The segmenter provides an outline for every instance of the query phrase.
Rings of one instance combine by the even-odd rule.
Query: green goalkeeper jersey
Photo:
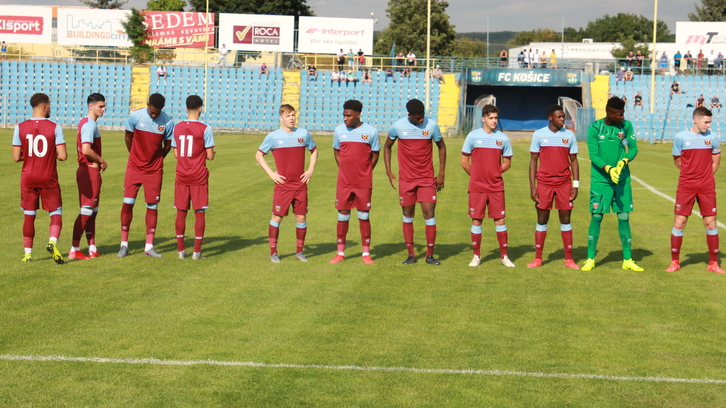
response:
[[[608,126],[605,123],[603,118],[592,123],[588,129],[588,137],[587,142],[590,160],[592,164],[591,175],[591,183],[604,183],[614,185],[610,177],[603,169],[604,165],[616,166],[621,159],[628,158],[631,162],[636,156],[638,151],[637,142],[631,122],[624,120],[620,125]],[[630,177],[629,166],[625,166],[622,171],[620,177],[620,184]]]

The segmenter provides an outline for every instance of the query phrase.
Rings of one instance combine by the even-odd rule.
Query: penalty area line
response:
[[[11,361],[50,362],[72,362],[110,364],[128,364],[174,366],[209,366],[298,369],[317,370],[362,371],[397,372],[404,372],[428,374],[471,375],[494,376],[534,377],[539,378],[572,379],[641,382],[686,383],[696,384],[726,384],[726,380],[711,379],[683,378],[652,376],[617,376],[589,374],[546,373],[503,370],[446,369],[430,369],[403,367],[383,367],[371,366],[335,365],[294,364],[203,360],[171,360],[151,358],[111,358],[89,357],[22,355],[7,355],[0,355],[0,360]]]

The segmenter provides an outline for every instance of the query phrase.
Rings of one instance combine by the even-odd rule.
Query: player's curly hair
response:
[[[425,111],[425,108],[423,102],[417,99],[412,99],[407,102],[406,106],[407,112],[411,115],[424,115]]]
[[[703,116],[712,117],[712,112],[708,109],[704,107],[697,107],[693,112],[693,118],[695,118],[698,116]]]
[[[494,105],[490,104],[488,104],[483,107],[482,108],[482,117],[485,117],[490,114],[493,113],[499,114],[500,112],[499,108]]]
[[[606,107],[617,110],[624,110],[625,108],[625,103],[620,97],[614,96],[610,98],[609,98],[607,102]]]
[[[344,111],[349,109],[359,113],[363,111],[362,110],[363,106],[361,102],[357,100],[348,100],[344,103],[343,107]]]
[[[148,104],[158,109],[163,109],[165,106],[165,97],[159,93],[155,93],[150,95],[148,102]]]
[[[203,101],[201,97],[197,95],[191,95],[187,97],[186,102],[186,106],[187,110],[195,110],[203,106]]]
[[[49,104],[50,102],[49,96],[43,93],[35,93],[30,99],[30,104],[32,108],[34,108],[42,104]]]
[[[106,101],[105,96],[99,93],[93,93],[88,96],[87,101],[87,105],[89,105],[96,102],[104,102]]]
[[[555,112],[560,111],[564,111],[561,105],[550,105],[547,109],[547,111],[546,112],[548,117],[553,116]]]

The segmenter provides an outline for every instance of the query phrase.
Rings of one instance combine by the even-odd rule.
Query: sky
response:
[[[489,19],[489,31],[522,31],[540,28],[549,28],[557,31],[561,31],[563,16],[565,27],[584,28],[587,23],[608,14],[612,16],[621,12],[641,15],[653,19],[653,2],[625,0],[593,1],[551,0],[547,1],[529,0],[488,1],[474,0],[450,0],[447,12],[457,32],[487,31],[487,15]],[[317,16],[326,17],[369,18],[373,12],[377,21],[376,30],[382,30],[389,24],[386,15],[388,0],[307,0]],[[671,0],[659,3],[658,18],[667,24],[671,33],[675,33],[675,21],[688,21],[688,13],[695,11],[695,3],[701,4],[701,0]],[[28,0],[21,2],[17,0],[0,0],[0,4],[16,4],[70,6],[83,6],[79,0]],[[134,7],[144,9],[148,0],[131,0],[124,8]]]

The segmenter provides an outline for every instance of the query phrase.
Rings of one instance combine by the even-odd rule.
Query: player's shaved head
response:
[[[548,117],[553,116],[554,113],[558,111],[564,111],[562,107],[558,105],[550,105],[547,109],[547,111],[546,112]]]
[[[702,117],[712,117],[712,112],[708,109],[704,107],[697,107],[693,112],[693,118]]]
[[[43,93],[37,93],[33,95],[32,95],[30,99],[30,104],[32,108],[36,108],[38,106],[42,104],[50,104],[50,101],[49,96]]]
[[[406,107],[407,111],[409,115],[416,116],[420,115],[423,116],[425,112],[425,108],[423,102],[417,99],[412,99],[407,102]]]
[[[357,100],[349,100],[344,103],[343,107],[344,111],[349,109],[359,113],[363,112],[362,111],[363,106],[361,102]]]
[[[150,95],[148,103],[151,106],[158,109],[163,109],[165,106],[165,97],[162,95],[158,93],[153,93],[155,94]]]
[[[496,113],[497,115],[501,112],[500,111],[496,106],[490,104],[486,104],[482,109],[482,117],[485,117],[492,113]]]
[[[279,110],[280,117],[286,114],[291,112],[295,112],[295,108],[292,105],[288,104],[282,104]]]
[[[186,102],[186,106],[187,110],[194,110],[198,109],[203,106],[203,101],[201,97],[197,95],[191,95],[187,97]]]
[[[90,105],[97,102],[104,102],[106,101],[105,96],[99,93],[93,93],[88,96],[87,101],[87,105]]]
[[[606,105],[606,108],[609,108],[617,110],[624,110],[625,106],[625,102],[620,98],[616,96],[612,96],[614,97],[609,98]]]

